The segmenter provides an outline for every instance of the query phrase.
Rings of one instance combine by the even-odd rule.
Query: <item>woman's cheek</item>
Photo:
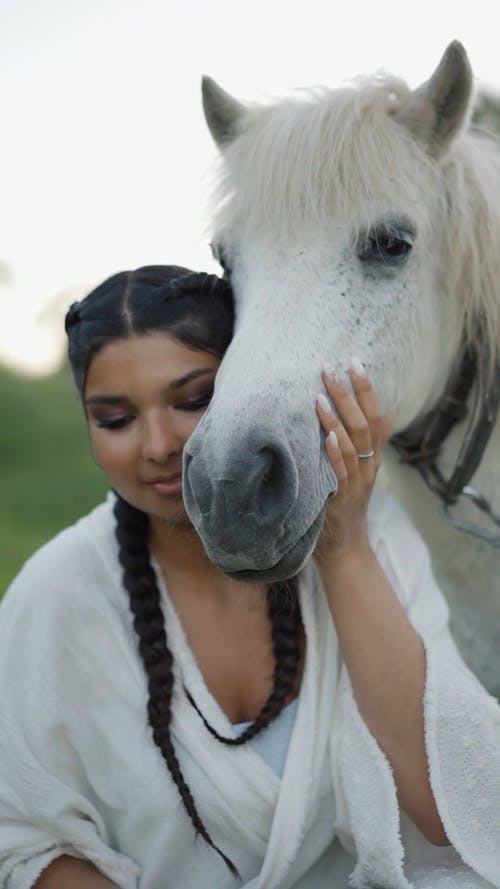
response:
[[[134,451],[132,438],[129,434],[125,434],[125,430],[121,430],[119,434],[97,429],[91,433],[91,445],[95,461],[103,471],[108,472],[118,469],[132,460]]]

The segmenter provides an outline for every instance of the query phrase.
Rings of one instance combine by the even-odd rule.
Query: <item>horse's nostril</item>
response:
[[[263,462],[262,477],[262,483],[265,484],[271,480],[273,474],[273,470],[274,456],[270,449],[263,449],[260,453]]]
[[[298,474],[294,459],[287,446],[272,434],[252,430],[242,446],[227,459],[225,464],[216,474],[208,463],[204,452],[192,453],[185,451],[184,462],[184,491],[186,505],[193,521],[199,521],[202,516],[204,522],[219,527],[224,517],[224,539],[240,533],[238,529],[244,516],[246,535],[256,535],[264,532],[278,534],[298,496]]]
[[[263,466],[261,480],[261,485],[269,488],[269,486],[279,487],[279,479],[282,474],[282,471],[280,455],[276,453],[270,448],[266,448],[261,451],[261,455],[264,461]]]
[[[245,500],[246,513],[251,515],[258,525],[264,526],[276,520],[277,514],[283,514],[295,500],[297,481],[295,467],[289,453],[278,444],[272,446],[264,446],[257,450],[255,454],[254,462],[249,464]]]

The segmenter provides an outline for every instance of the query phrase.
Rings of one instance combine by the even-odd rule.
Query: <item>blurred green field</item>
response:
[[[103,499],[107,488],[103,475],[92,462],[82,410],[68,369],[64,369],[53,376],[41,379],[25,379],[0,368],[0,597],[27,557],[56,533],[82,515]]]

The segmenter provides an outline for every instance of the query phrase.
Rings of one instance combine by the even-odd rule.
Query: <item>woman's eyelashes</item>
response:
[[[213,393],[213,386],[210,389],[191,397],[186,397],[173,404],[169,405],[171,409],[184,412],[196,412],[204,410],[210,403]],[[93,420],[99,429],[100,428],[113,431],[125,428],[136,418],[137,414],[127,413],[127,414],[113,417],[97,416]]]
[[[96,425],[100,428],[111,430],[119,429],[123,428],[129,424],[134,418],[132,415],[127,415],[114,418],[95,418]]]
[[[188,399],[174,406],[178,410],[195,412],[206,408],[209,404],[213,394],[213,388],[210,391],[193,399]]]

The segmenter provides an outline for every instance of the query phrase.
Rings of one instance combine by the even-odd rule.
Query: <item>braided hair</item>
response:
[[[133,271],[117,273],[102,283],[83,300],[70,306],[65,320],[71,369],[79,392],[83,396],[87,375],[92,359],[107,344],[115,340],[156,331],[168,332],[190,347],[222,357],[231,339],[234,318],[232,296],[228,282],[213,275],[198,273],[176,266],[146,266]],[[114,510],[120,563],[123,570],[123,584],[128,596],[140,654],[148,681],[149,696],[147,714],[154,741],[161,753],[195,831],[219,854],[235,877],[239,877],[237,869],[231,860],[211,838],[199,813],[191,791],[183,775],[170,732],[174,681],[173,660],[169,647],[159,590],[149,551],[150,525],[148,516],[117,495]],[[271,585],[267,594],[275,663],[273,689],[257,717],[238,738],[227,738],[218,734],[205,718],[187,688],[185,693],[211,735],[226,745],[241,745],[257,735],[278,715],[293,689],[299,667],[301,622],[296,579]]]

